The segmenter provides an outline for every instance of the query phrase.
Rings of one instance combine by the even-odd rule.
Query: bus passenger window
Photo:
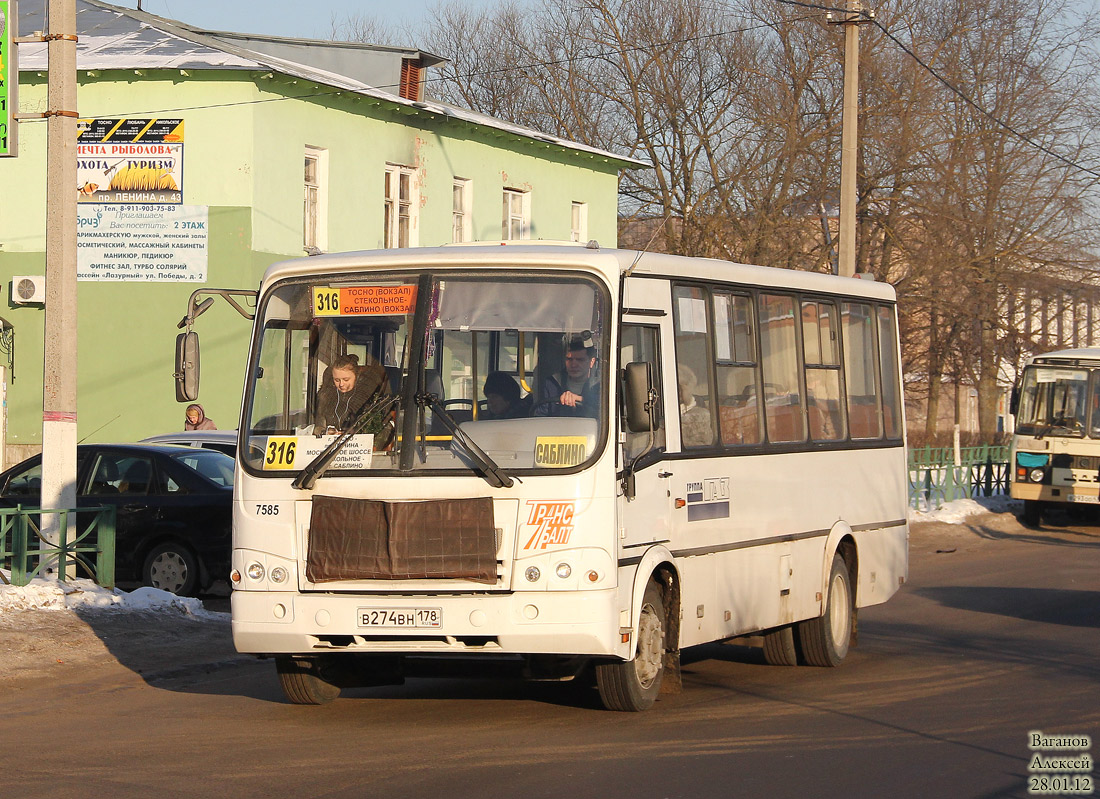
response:
[[[748,445],[760,443],[762,439],[761,422],[756,375],[756,352],[751,297],[716,291],[713,298],[719,431],[721,443],[728,445]]]
[[[802,305],[803,346],[805,366],[806,394],[810,439],[816,441],[842,440],[845,436],[841,411],[840,390],[840,369],[835,306],[831,303],[812,301],[805,301]]]
[[[874,344],[872,338],[874,330],[871,305],[859,303],[842,303],[842,326],[844,337],[844,363],[847,393],[847,408],[852,439],[863,439],[880,438],[883,433],[880,414]]]
[[[679,411],[682,447],[708,446],[715,442],[714,404],[711,400],[709,373],[710,356],[706,293],[705,288],[691,286],[677,286],[673,289]]]
[[[799,361],[795,325],[796,321],[794,298],[789,296],[761,294],[759,299],[760,309],[760,335],[766,421],[768,440],[772,442],[793,442],[806,440],[802,417],[802,402],[799,385]]]

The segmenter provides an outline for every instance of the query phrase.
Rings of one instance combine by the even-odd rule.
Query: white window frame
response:
[[[504,188],[503,193],[502,220],[502,240],[529,240],[531,233],[531,192],[513,188]],[[515,198],[519,198],[519,214],[516,213]]]
[[[461,178],[456,176],[453,181],[452,241],[456,243],[472,241],[472,183],[470,179]]]
[[[576,242],[587,243],[588,239],[588,203],[583,202],[573,201],[571,208],[570,240]]]
[[[308,252],[312,248],[324,252],[328,247],[328,149],[305,144],[304,153],[304,161],[312,160],[314,164],[314,178],[312,182],[306,180],[303,173],[303,249]],[[313,212],[311,226],[311,205]]]
[[[419,214],[419,185],[416,168],[395,164],[387,164],[385,172],[388,179],[388,191],[384,190],[383,247],[388,248],[414,247],[418,246]],[[403,178],[408,179],[408,195],[403,201],[400,196],[400,185]],[[401,243],[402,226],[400,221],[407,218],[404,244]]]

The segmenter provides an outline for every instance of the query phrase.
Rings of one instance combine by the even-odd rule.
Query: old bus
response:
[[[267,271],[259,290],[242,413],[234,516],[232,630],[239,651],[272,657],[287,697],[295,703],[326,703],[344,686],[379,684],[440,658],[499,658],[534,678],[593,677],[606,707],[636,712],[679,685],[680,650],[703,643],[757,634],[770,663],[836,666],[855,640],[856,609],[886,601],[907,578],[906,474],[895,296],[889,285],[865,280],[581,245],[510,243],[318,256],[276,264]]]
[[[1026,364],[1012,398],[1012,409],[1015,414],[1015,432],[1012,440],[1010,489],[1011,497],[1024,500],[1024,522],[1039,525],[1044,508],[1054,505],[1098,505],[1100,499],[1100,347],[1063,350],[1035,356]]]

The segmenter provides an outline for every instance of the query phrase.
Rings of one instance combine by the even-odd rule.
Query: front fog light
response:
[[[1044,477],[1044,470],[1041,468],[1035,468],[1030,471],[1029,475],[1031,482],[1041,482]]]
[[[555,572],[558,578],[563,579],[569,578],[571,574],[571,566],[567,563],[564,562],[557,565]]]
[[[276,566],[271,571],[270,576],[271,580],[277,583],[282,583],[286,581],[288,577],[288,572],[284,567]]]
[[[539,569],[534,566],[530,566],[525,571],[525,576],[528,581],[533,583],[538,581],[540,579],[541,573]]]
[[[248,565],[246,572],[249,578],[257,581],[263,579],[265,572],[264,568],[260,563],[253,562]]]

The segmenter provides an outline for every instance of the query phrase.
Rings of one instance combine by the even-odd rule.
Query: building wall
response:
[[[173,363],[174,341],[191,292],[200,287],[254,288],[268,265],[280,259],[303,256],[303,158],[306,144],[328,149],[328,251],[382,247],[384,170],[387,162],[415,167],[420,185],[418,242],[422,247],[451,241],[453,176],[473,180],[473,238],[500,240],[503,187],[531,190],[532,238],[569,239],[572,201],[589,203],[589,236],[608,246],[616,241],[617,168],[602,158],[563,153],[536,142],[368,99],[331,94],[331,89],[281,76],[228,71],[181,74],[178,70],[148,71],[138,76],[133,70],[80,75],[79,110],[82,117],[180,117],[185,119],[183,204],[209,207],[208,270],[206,284],[78,281],[78,438],[90,441],[127,441],[183,428],[183,407],[174,400]],[[0,278],[3,282],[5,317],[15,328],[14,380],[8,379],[7,466],[40,448],[44,312],[42,306],[19,306],[9,302],[12,275],[45,274],[45,124],[21,124],[19,158],[0,160]],[[220,299],[195,323],[202,342],[200,401],[221,429],[237,426],[250,324]],[[23,111],[45,110],[45,76],[25,73],[21,76],[20,105]],[[283,100],[287,94],[324,96]]]

